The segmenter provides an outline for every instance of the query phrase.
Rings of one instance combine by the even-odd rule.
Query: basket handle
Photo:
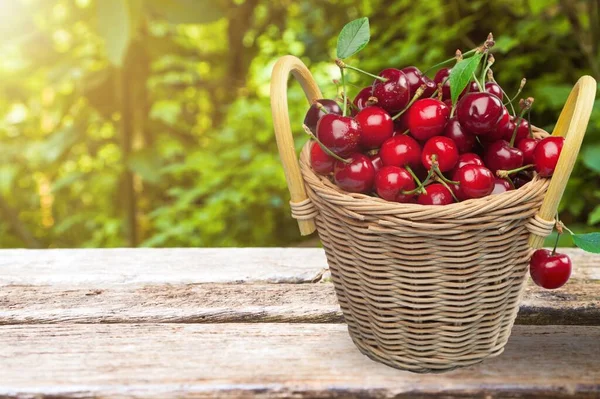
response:
[[[310,72],[304,63],[296,57],[289,55],[280,58],[275,65],[272,72],[270,93],[272,114],[276,139],[291,198],[290,205],[304,206],[308,200],[295,149],[288,109],[287,86],[290,72],[300,84],[309,102],[322,98],[321,92]],[[297,220],[301,235],[307,235],[313,233],[316,229],[314,217],[302,218]]]
[[[591,114],[595,98],[597,86],[595,79],[590,76],[582,76],[577,82],[570,93],[565,105],[562,110],[552,134],[554,136],[565,137],[565,142],[553,176],[541,207],[535,218],[540,222],[548,227],[554,224],[554,220],[559,204],[576,161],[587,127]],[[529,246],[535,249],[540,248],[543,244],[545,236],[532,233],[529,239]]]

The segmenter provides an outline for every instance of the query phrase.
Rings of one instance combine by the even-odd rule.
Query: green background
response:
[[[348,21],[365,15],[370,18],[372,38],[365,50],[347,62],[375,73],[386,67],[418,66],[423,69],[453,55],[457,47],[465,51],[482,42],[491,30],[497,37],[495,75],[508,93],[514,93],[522,77],[529,79],[523,95],[535,97],[532,123],[550,130],[574,82],[584,73],[600,78],[600,10],[598,1],[466,1],[429,1],[153,0],[1,0],[0,11],[0,247],[223,246],[316,245],[315,237],[301,240],[289,210],[287,189],[274,142],[269,101],[269,77],[275,59],[286,54],[298,55],[310,67],[327,98],[337,95],[332,79],[340,76],[332,60],[338,31]],[[600,225],[600,101],[596,102],[584,146],[561,206],[561,218],[574,230],[582,233]],[[307,139],[299,127],[307,105],[297,84],[290,88],[291,114],[298,150]],[[369,81],[351,72],[352,94]]]

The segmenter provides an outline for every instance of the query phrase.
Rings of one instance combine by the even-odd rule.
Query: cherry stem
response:
[[[493,72],[490,68],[487,73],[488,75],[488,79],[493,82],[497,84],[497,82],[495,79],[493,75]],[[510,107],[512,111],[512,115],[515,116],[516,116],[516,112],[512,102],[508,102],[508,104]],[[500,85],[498,85],[503,94],[506,98],[510,98],[509,97],[508,95]]]
[[[315,104],[317,108],[321,111],[326,114],[329,114],[329,112],[322,104],[317,101],[315,101]]]
[[[474,72],[473,72],[472,76],[480,91],[481,92],[485,91],[484,90],[477,78]]]
[[[558,245],[558,244],[561,234],[562,233],[557,230],[557,236],[555,241],[553,250],[551,255],[554,255],[556,253],[556,249]]]
[[[420,181],[420,180],[416,175],[412,169],[409,165],[406,165],[405,168],[407,170],[414,180],[419,185],[413,190],[410,191],[418,190],[414,192],[419,192],[423,193],[424,189],[424,183]]]
[[[344,73],[344,69],[340,66],[341,77],[343,88],[343,116],[345,117],[347,113],[347,101],[346,92],[347,94],[346,87],[346,82]]]
[[[515,96],[506,103],[504,105],[512,104],[517,97],[518,99],[518,97],[522,91],[526,83],[526,78],[522,78],[520,86]],[[508,99],[508,96],[507,97]]]
[[[496,175],[501,178],[507,178],[509,175],[517,173],[530,168],[534,166],[534,164],[529,164],[518,168],[510,170],[498,170],[496,171]]]
[[[412,105],[415,101],[419,99],[423,93],[425,89],[425,85],[421,85],[416,91],[414,95],[410,101],[399,113],[392,117],[392,120],[395,120],[405,113]]]
[[[529,138],[534,138],[532,130],[531,120],[531,116],[530,113],[531,109],[528,109],[527,116],[529,132]]]
[[[460,202],[456,196],[453,191],[448,185],[447,183],[440,179],[438,179],[439,183],[443,185],[446,189],[448,189],[451,194],[453,198],[456,202]]]
[[[446,77],[442,82],[437,85],[436,89],[432,94],[430,97],[431,98],[435,98],[435,97],[439,95],[437,94],[442,92],[442,88],[443,86],[449,78],[450,77]],[[438,99],[441,101],[441,98]]]
[[[402,135],[406,135],[410,133],[410,129],[406,129],[402,134]]]
[[[485,89],[485,76],[487,69],[491,64],[488,66],[488,53],[487,50],[484,54],[484,58],[482,66],[481,82],[480,86],[483,90],[482,91],[486,90]]]
[[[424,75],[425,75],[434,69],[438,68],[446,64],[457,60],[457,56],[450,58],[439,63],[434,65],[426,70],[423,74]],[[463,57],[467,55],[469,55],[477,51],[477,48],[470,50],[465,53],[461,53]]]
[[[516,189],[515,185],[514,184],[514,183],[510,177],[510,176],[507,175],[504,179],[504,180],[509,181],[507,182],[511,185],[512,189]]]
[[[434,172],[437,176],[440,179],[449,184],[457,185],[460,184],[459,182],[450,180],[445,177],[439,168],[437,160],[437,156],[436,154],[432,154],[432,168]]]
[[[518,129],[522,119],[523,119],[523,115],[527,112],[527,109],[523,109],[520,114],[515,125],[514,131],[510,141],[510,146],[513,147],[515,142]]]
[[[323,150],[325,152],[330,156],[335,159],[344,163],[347,164],[351,163],[351,161],[346,159],[342,158],[333,152],[321,142],[311,130],[304,124],[303,123],[303,128],[307,134],[319,144],[319,145]]]
[[[380,76],[378,76],[358,68],[347,64],[342,61],[343,60],[337,59],[336,58],[335,63],[342,69],[346,68],[366,75],[383,82],[387,82],[389,80],[385,78]]]

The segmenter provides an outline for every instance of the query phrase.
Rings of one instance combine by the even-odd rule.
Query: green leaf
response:
[[[131,37],[130,19],[128,3],[122,0],[102,0],[97,3],[97,10],[98,32],[104,40],[107,57],[112,64],[118,67],[123,65],[124,60]]]
[[[584,162],[585,166],[594,171],[600,173],[600,144],[593,145],[589,145],[585,147],[582,152],[583,164]]]
[[[600,233],[595,231],[594,233],[582,234],[573,234],[572,237],[574,242],[577,246],[585,251],[593,253],[600,253]]]
[[[476,53],[472,57],[459,61],[452,69],[449,77],[449,81],[451,93],[452,103],[455,104],[459,96],[472,79],[472,75],[476,70],[483,56],[483,53]]]
[[[361,51],[368,43],[370,39],[369,19],[365,17],[350,22],[343,27],[338,37],[337,46],[337,58],[344,59],[349,57]]]
[[[153,14],[165,19],[169,22],[175,24],[200,24],[213,22],[225,16],[221,8],[217,4],[219,2],[204,0],[147,0],[146,3],[150,10]]]

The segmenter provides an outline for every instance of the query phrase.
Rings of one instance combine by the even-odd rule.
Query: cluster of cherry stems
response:
[[[346,192],[372,194],[389,201],[427,205],[445,205],[455,202],[498,194],[521,187],[532,179],[534,170],[541,178],[553,175],[564,141],[562,137],[535,138],[530,123],[524,116],[531,109],[533,98],[520,101],[520,113],[515,112],[512,103],[520,93],[525,81],[513,99],[503,103],[506,94],[494,79],[490,69],[493,59],[491,55],[481,81],[476,78],[462,92],[456,104],[452,104],[449,80],[450,68],[441,68],[432,80],[414,66],[384,69],[375,79],[373,84],[361,90],[352,102],[342,96],[343,110],[335,100],[323,99],[315,101],[307,112],[304,122],[305,128],[317,142],[312,145],[310,153],[311,166],[316,173],[331,177],[336,185]],[[563,285],[570,276],[571,263],[567,256],[540,249],[532,258],[531,273],[536,283],[547,288],[556,288]],[[358,70],[337,60],[338,67]],[[511,107],[513,114],[509,113],[507,105]],[[351,112],[346,117],[346,108]]]

